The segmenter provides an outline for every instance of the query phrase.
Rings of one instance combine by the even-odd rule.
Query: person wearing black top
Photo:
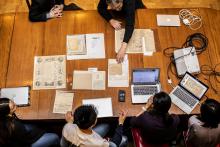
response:
[[[44,131],[37,128],[31,125],[24,124],[15,116],[16,106],[14,102],[7,98],[0,98],[0,147],[41,147],[58,146],[59,144],[59,138],[56,134],[52,133],[45,133]]]
[[[169,114],[168,112],[171,106],[171,100],[170,96],[166,93],[165,92],[161,92],[154,95],[153,98],[150,98],[147,103],[145,108],[146,110],[141,111],[137,116],[132,118],[130,124],[131,122],[131,126],[140,129],[143,139],[146,143],[154,143],[158,144],[163,143],[171,143],[175,140],[178,133],[178,128],[180,121],[179,117],[178,116],[173,114]]]
[[[64,5],[64,0],[32,0],[32,1],[29,13],[29,20],[33,22],[45,21],[52,18],[58,18],[62,17],[63,10],[81,10],[81,8],[74,4],[73,3],[69,5]]]
[[[125,32],[123,41],[121,45],[121,47],[117,54],[117,60],[119,63],[123,61],[125,55],[127,44],[129,41],[132,35],[134,29],[135,19],[135,9],[141,8],[145,8],[141,0],[100,0],[98,6],[98,11],[99,13],[106,21],[110,23],[113,28],[117,30],[121,29],[121,22],[113,18],[113,17],[109,11],[108,9],[107,11],[108,6],[110,6],[112,10],[119,11],[123,14],[124,14],[125,20]]]

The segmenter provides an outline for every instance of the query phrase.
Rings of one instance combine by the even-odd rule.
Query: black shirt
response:
[[[39,21],[46,21],[47,19],[46,14],[50,11],[53,6],[57,4],[57,5],[64,4],[64,0],[32,0],[32,1],[29,13],[29,17],[30,21],[36,22]]]
[[[125,32],[123,42],[129,43],[128,42],[132,35],[134,29],[135,19],[135,9],[141,8],[145,8],[141,0],[123,0],[123,4],[122,8],[120,12],[124,13],[125,19]],[[100,14],[105,20],[109,22],[111,18],[112,20],[113,18],[113,17],[109,11],[108,9],[107,11],[108,4],[107,6],[106,0],[100,0],[98,6],[98,11]]]

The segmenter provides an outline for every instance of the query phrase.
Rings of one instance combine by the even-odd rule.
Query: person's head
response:
[[[220,122],[220,103],[213,99],[208,99],[201,105],[200,109],[201,115],[201,119],[204,123],[204,127],[210,127],[214,128],[217,127]]]
[[[16,110],[16,104],[11,100],[7,98],[0,98],[0,118],[4,118],[8,116],[9,114],[13,114]]]
[[[155,94],[153,98],[153,102],[152,105],[153,103],[153,108],[156,112],[160,114],[164,114],[168,113],[169,110],[171,106],[171,99],[169,95],[167,93],[163,92],[158,92],[160,93]]]
[[[111,9],[118,11],[120,11],[122,8],[123,4],[123,0],[106,0],[107,4],[111,7]]]
[[[95,106],[91,105],[83,105],[79,107],[75,110],[74,115],[74,123],[76,123],[79,128],[82,129],[88,129],[92,127],[96,124],[97,116],[97,108],[96,110]]]

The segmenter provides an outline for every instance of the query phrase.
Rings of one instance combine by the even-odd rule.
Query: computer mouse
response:
[[[125,102],[125,91],[123,90],[119,90],[118,93],[118,98],[119,102]]]

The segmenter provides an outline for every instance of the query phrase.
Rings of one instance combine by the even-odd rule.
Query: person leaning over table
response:
[[[16,104],[11,100],[7,98],[0,98],[0,147],[47,147],[54,146],[54,147],[59,145],[59,138],[56,134],[52,133],[45,133],[44,131],[37,128],[32,125],[24,124],[18,119],[15,113],[16,109]]]
[[[115,131],[115,133],[113,137],[108,141],[106,139],[102,138],[108,133],[109,129],[109,125],[105,124],[102,124],[95,126],[97,121],[97,112],[96,108],[92,105],[81,105],[83,106],[79,106],[75,111],[73,115],[72,112],[67,112],[65,117],[66,117],[67,124],[64,127],[62,133],[61,143],[61,147],[77,146],[84,147],[118,147],[123,146],[123,147],[127,144],[127,140],[125,136],[122,136],[123,130],[123,124],[126,117],[127,112],[123,111],[119,114],[119,124]]]
[[[180,120],[178,116],[173,114],[169,114],[169,110],[171,106],[171,99],[169,95],[167,93],[163,92],[159,92],[149,99],[147,103],[145,109],[147,110],[142,110],[137,116],[132,118],[130,124],[131,122],[131,126],[140,129],[141,134],[143,138],[146,143],[160,144],[165,143],[172,143],[176,138],[178,131],[178,127],[180,123]]]
[[[29,14],[29,20],[33,22],[45,21],[49,19],[55,18],[59,18],[62,17],[63,11],[68,10],[81,10],[81,8],[76,5],[72,3],[69,5],[64,5],[64,0],[32,0],[30,9]]]
[[[188,122],[188,131],[186,136],[186,140],[188,145],[194,147],[216,147],[219,143],[220,145],[220,103],[213,99],[208,99],[201,105],[200,109],[200,113],[202,113],[198,116],[194,116],[196,115],[191,116]]]
[[[124,61],[123,60],[126,52],[126,48],[129,41],[132,35],[134,29],[135,19],[135,9],[141,8],[145,8],[145,7],[141,0],[100,0],[98,6],[98,11],[101,16],[108,22],[110,23],[113,28],[117,30],[121,29],[121,22],[117,20],[114,18],[113,17],[109,11],[108,9],[107,11],[108,6],[110,6],[112,10],[119,11],[124,14],[125,20],[125,31],[124,38],[119,51],[118,50],[117,56],[116,58],[119,63]]]

